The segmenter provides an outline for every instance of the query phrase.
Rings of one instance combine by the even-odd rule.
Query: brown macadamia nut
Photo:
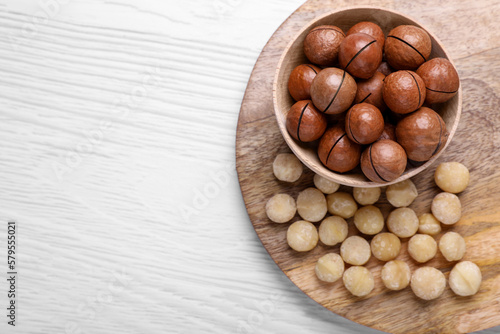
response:
[[[417,197],[418,193],[417,189],[414,183],[409,179],[392,185],[389,185],[386,191],[386,195],[387,199],[392,206],[397,207],[406,207],[412,204]]]
[[[323,220],[319,227],[319,238],[325,245],[330,246],[334,246],[339,243],[343,242],[346,238],[348,234],[348,226],[346,221],[342,218],[338,216],[330,216]]]
[[[373,37],[364,33],[355,33],[345,37],[340,46],[338,57],[340,66],[352,75],[362,79],[368,79],[374,75],[382,60],[382,49],[376,39]]]
[[[331,194],[335,192],[339,189],[340,185],[337,183],[333,181],[331,181],[323,177],[316,173],[313,179],[315,187],[321,191],[325,194]]]
[[[424,103],[426,95],[425,85],[422,79],[415,72],[409,71],[398,71],[393,73],[392,73],[385,78],[383,90],[383,99],[387,106],[394,112],[400,114],[405,114],[413,112],[420,108]]]
[[[406,69],[415,70],[428,59],[431,53],[432,43],[428,34],[422,29],[418,27],[410,25],[400,25],[390,31],[387,37],[384,50],[386,59],[391,66],[397,70]]]
[[[367,268],[359,266],[352,266],[344,272],[343,279],[344,285],[349,292],[355,296],[359,297],[363,297],[369,294],[373,290],[374,286],[374,279],[372,274]]]
[[[331,25],[323,25],[314,28],[308,33],[304,41],[304,52],[307,58],[313,63],[322,66],[332,66],[337,62],[340,45],[345,36],[344,32],[338,27]]]
[[[321,162],[329,169],[336,172],[343,173],[351,170],[359,164],[361,153],[361,146],[351,141],[346,134],[344,129],[341,125],[337,125],[326,130],[326,131],[319,143],[318,150],[318,155]]]
[[[389,182],[394,180],[403,174],[407,164],[407,157],[404,149],[397,143],[391,140],[383,139],[372,144],[362,153],[361,160],[361,167],[364,174],[367,178],[374,182]]]
[[[387,76],[393,72],[394,72],[393,70],[387,62],[383,61],[380,65],[377,70],[378,71],[382,73],[386,76]]]
[[[301,64],[294,69],[290,75],[288,83],[288,89],[290,94],[295,101],[307,100],[311,100],[310,89],[312,82],[316,76],[322,69],[314,65],[308,64]]]
[[[381,194],[381,188],[377,187],[372,187],[374,188],[353,188],[353,196],[357,203],[361,205],[372,205],[376,203],[379,199]]]
[[[296,103],[292,106],[287,115],[286,122],[286,126],[289,134],[295,139],[301,142],[310,142],[319,139],[324,133],[327,127],[327,121],[326,116],[315,108],[311,100],[304,100]]]
[[[344,272],[344,262],[341,257],[341,256],[335,253],[330,253],[321,257],[318,261],[315,267],[315,272],[317,276],[320,280],[325,282],[332,283],[336,281],[342,277]]]
[[[294,182],[298,180],[302,174],[303,170],[303,166],[297,157],[293,154],[286,153],[282,153],[277,155],[273,163],[273,172],[276,178],[281,181],[288,182]]]
[[[426,88],[426,102],[430,104],[437,103],[443,103],[455,96],[458,91],[460,84],[459,76],[455,68],[450,61],[444,58],[433,58],[420,66],[416,72],[424,81]]]
[[[301,218],[310,222],[318,222],[324,218],[327,212],[327,203],[325,197],[323,193],[317,189],[312,187],[306,189],[299,193],[297,200],[297,211]]]
[[[415,295],[420,298],[424,300],[432,300],[437,298],[442,295],[446,286],[446,279],[443,273],[436,268],[428,267],[421,267],[414,272],[411,279],[411,288]]]
[[[437,168],[435,172],[434,178],[437,186],[442,190],[446,192],[453,193],[459,193],[465,190],[469,184],[470,178],[469,170],[462,164],[458,162],[446,162],[440,164]]]
[[[266,214],[270,220],[276,223],[285,223],[291,220],[295,216],[296,210],[296,204],[294,198],[287,194],[276,194],[267,201],[266,206]]]
[[[357,85],[355,81],[351,75],[343,70],[336,68],[326,68],[319,73],[315,78],[311,86],[311,98],[315,106],[322,112],[329,114],[338,114],[343,112],[350,107],[356,95]]]
[[[413,209],[407,208],[398,208],[390,213],[387,219],[387,226],[389,230],[397,236],[401,238],[407,238],[415,235],[419,227],[419,222],[418,218],[416,214]]]
[[[439,247],[440,251],[447,261],[458,261],[462,259],[465,254],[466,250],[466,243],[463,237],[459,234],[455,232],[448,232],[443,235],[439,241]]]
[[[382,261],[389,261],[395,259],[399,255],[401,248],[401,243],[399,238],[395,235],[391,233],[380,233],[373,238],[371,242],[371,250],[374,257]]]
[[[407,263],[399,260],[395,260],[387,263],[383,266],[381,274],[381,278],[384,284],[388,289],[392,290],[397,291],[401,290],[405,288],[409,285],[411,277],[411,271]]]
[[[339,216],[346,219],[353,217],[357,210],[357,205],[354,199],[351,194],[343,192],[336,192],[327,196],[327,203],[328,211],[330,214]]]
[[[452,225],[456,223],[460,220],[462,214],[462,210],[461,203],[459,199],[456,195],[449,193],[444,192],[435,196],[432,202],[431,206],[431,210],[433,215],[437,219],[443,224],[448,225]]]
[[[385,123],[383,132],[382,133],[378,140],[387,139],[394,141],[397,141],[396,136],[395,130],[396,128],[393,124],[389,123]]]
[[[439,221],[430,213],[425,213],[419,217],[419,227],[418,232],[424,234],[431,235],[435,235],[441,232],[441,225]]]
[[[385,42],[385,36],[381,28],[376,24],[372,22],[364,21],[356,24],[349,29],[346,35],[347,36],[357,33],[363,33],[368,35],[376,39],[378,46],[383,49]]]
[[[408,251],[411,257],[416,261],[420,263],[424,263],[434,258],[437,252],[437,244],[435,240],[431,236],[424,234],[417,234],[410,238],[408,245]]]
[[[369,261],[371,254],[370,246],[368,242],[364,238],[357,236],[352,236],[345,239],[340,248],[340,254],[345,262],[352,265],[363,265]]]
[[[397,140],[405,150],[409,159],[419,162],[426,161],[443,149],[447,141],[448,135],[446,125],[440,115],[430,108],[423,107],[399,121],[396,127],[396,134]]]
[[[482,280],[482,275],[480,270],[478,266],[472,262],[468,261],[462,261],[464,262],[457,263],[451,271],[449,278],[449,283],[450,287],[454,293],[460,296],[470,296],[476,294],[479,290]]]
[[[318,235],[316,227],[312,223],[305,221],[297,221],[290,225],[287,231],[287,242],[290,247],[296,251],[300,252],[304,252],[312,250],[317,245],[318,241]]]
[[[386,110],[386,105],[383,99],[383,90],[385,75],[378,71],[370,78],[365,80],[359,80],[357,83],[357,89],[356,96],[354,100],[356,104],[365,102],[373,105],[381,111]]]
[[[348,110],[346,117],[345,124],[346,133],[350,140],[359,144],[369,144],[374,142],[379,138],[383,131],[384,127],[384,119],[379,109],[373,105],[366,103],[356,104]]]
[[[368,235],[374,235],[378,233],[383,229],[384,225],[384,218],[379,208],[372,205],[368,205],[357,210],[354,216],[354,223],[357,229],[362,233]]]

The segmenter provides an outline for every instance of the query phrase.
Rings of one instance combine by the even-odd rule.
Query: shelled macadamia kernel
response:
[[[387,199],[392,206],[397,207],[406,207],[410,205],[417,198],[418,194],[417,188],[413,182],[409,179],[392,185],[389,185],[386,191],[386,195]]]
[[[337,183],[333,181],[331,181],[323,177],[318,174],[316,174],[313,179],[314,184],[316,188],[323,192],[325,194],[331,194],[335,192],[339,189],[340,185]]]
[[[317,245],[318,241],[318,233],[316,227],[312,223],[305,221],[297,221],[290,225],[287,231],[287,241],[290,247],[296,251],[300,252],[304,252],[312,250]]]
[[[341,257],[341,256],[335,253],[330,253],[321,257],[318,261],[315,267],[315,272],[318,278],[322,281],[332,283],[336,281],[341,278],[344,272],[344,262]]]
[[[462,214],[462,210],[461,203],[459,199],[456,195],[450,193],[444,192],[435,196],[432,202],[431,207],[432,214],[442,223],[446,225],[452,225],[456,223],[460,220]]]
[[[431,235],[435,235],[441,232],[441,225],[439,221],[430,213],[425,213],[419,217],[419,227],[418,231],[419,233]]]
[[[437,252],[437,244],[433,237],[425,234],[416,234],[409,240],[408,245],[408,251],[411,257],[416,261],[420,263],[424,263],[434,258]]]
[[[317,189],[312,187],[306,189],[299,193],[297,200],[297,211],[301,218],[308,221],[313,222],[318,222],[324,218],[327,212],[327,203],[325,197],[323,193]]]
[[[450,273],[449,279],[449,283],[450,287],[454,293],[460,296],[470,296],[476,294],[479,290],[482,280],[482,275],[480,270],[478,266],[472,262],[468,261],[464,261],[456,264]]]
[[[386,263],[383,267],[381,274],[381,278],[384,284],[388,289],[397,291],[405,288],[409,285],[411,277],[411,271],[407,263],[399,260],[395,260]]]
[[[449,261],[458,261],[462,259],[465,253],[466,249],[466,243],[463,237],[459,234],[455,232],[448,232],[443,235],[439,241],[439,247],[440,251],[445,258]]]
[[[294,182],[298,180],[302,174],[303,170],[303,166],[297,157],[293,154],[286,153],[282,153],[277,155],[273,163],[273,171],[276,178],[281,181],[288,182]]]
[[[370,246],[368,242],[364,238],[357,236],[351,236],[345,240],[342,244],[340,249],[340,253],[344,261],[349,264],[358,266],[363,265],[369,261],[371,254]]]
[[[358,208],[356,203],[354,199],[351,194],[343,192],[336,192],[327,196],[327,201],[328,211],[330,214],[339,216],[346,219],[353,217]]]
[[[357,229],[362,233],[369,235],[374,235],[378,233],[383,229],[384,225],[384,218],[379,208],[372,205],[368,205],[357,210],[354,216],[354,223]]]
[[[435,181],[438,187],[442,189],[443,191],[451,193],[459,193],[465,190],[469,184],[470,178],[469,170],[462,164],[458,162],[446,162],[440,164],[437,168],[435,172]]]
[[[357,203],[364,206],[367,205],[372,205],[376,203],[379,199],[381,194],[381,188],[377,187],[372,187],[374,188],[353,188],[353,196]]]
[[[387,219],[387,226],[390,232],[401,238],[407,238],[413,236],[418,231],[419,225],[419,220],[416,214],[412,209],[408,208],[398,208],[390,213]]]
[[[334,246],[339,243],[343,242],[346,238],[348,234],[348,226],[346,221],[342,218],[338,216],[330,216],[323,220],[319,227],[319,238],[325,245],[330,246]]]
[[[420,298],[424,300],[432,300],[438,298],[443,293],[446,286],[446,281],[445,277],[443,273],[437,269],[432,267],[421,267],[414,272],[411,279],[411,288],[415,295]]]
[[[399,255],[401,248],[401,243],[399,238],[395,235],[391,233],[380,233],[373,238],[371,242],[371,250],[374,257],[382,261],[389,261],[395,259]]]
[[[375,282],[372,274],[367,268],[359,266],[352,266],[344,272],[343,279],[344,285],[349,292],[355,296],[362,297],[367,295],[373,290]]]
[[[270,198],[266,204],[266,214],[270,220],[276,223],[285,223],[291,220],[295,216],[296,210],[296,204],[294,198],[287,194],[277,194]]]

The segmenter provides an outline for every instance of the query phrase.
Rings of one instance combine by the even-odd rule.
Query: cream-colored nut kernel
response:
[[[388,289],[396,291],[401,290],[405,288],[409,285],[411,277],[411,272],[410,268],[407,263],[399,260],[395,260],[386,263],[383,267],[381,273],[381,278],[384,284]]]
[[[458,261],[462,259],[465,254],[466,250],[466,243],[463,237],[459,234],[455,232],[448,232],[443,235],[439,241],[439,247],[440,251],[447,261]]]
[[[351,236],[345,240],[342,244],[340,248],[340,253],[344,261],[349,264],[358,266],[363,265],[369,261],[371,254],[370,246],[368,242],[364,238],[357,236]]]
[[[410,238],[408,245],[408,251],[411,257],[416,261],[420,263],[424,263],[434,258],[437,252],[437,244],[433,237],[425,234],[417,234]]]
[[[354,199],[351,194],[343,192],[336,192],[327,196],[327,201],[328,211],[330,214],[339,216],[345,219],[353,217],[357,209],[357,205]]]
[[[299,252],[304,252],[312,250],[316,246],[318,242],[318,235],[316,227],[312,223],[305,221],[297,221],[290,225],[287,231],[287,242],[292,249]]]
[[[285,223],[291,220],[295,216],[296,210],[296,204],[294,198],[287,194],[276,194],[267,201],[266,206],[266,214],[270,220],[276,223]]]
[[[389,185],[386,191],[386,195],[387,199],[392,206],[397,207],[406,207],[410,205],[414,201],[418,195],[417,189],[413,182],[409,179],[392,185]]]
[[[376,203],[379,199],[381,194],[381,188],[377,187],[373,187],[375,188],[353,188],[353,196],[356,201],[361,205],[372,205]]]
[[[462,296],[469,296],[473,295],[477,293],[480,287],[482,280],[482,275],[480,270],[478,266],[472,262],[468,261],[464,261],[456,264],[450,273],[449,279],[449,283],[450,287],[455,294]]]
[[[297,157],[293,154],[286,153],[282,153],[277,155],[273,163],[273,171],[276,178],[281,181],[288,182],[294,182],[298,180],[302,174],[303,170],[303,166]]]
[[[336,281],[341,278],[344,272],[344,262],[341,257],[341,256],[335,253],[330,253],[321,257],[318,261],[315,267],[315,272],[318,278],[322,281],[332,283]]]
[[[431,235],[435,235],[441,232],[441,225],[439,221],[430,213],[425,213],[419,217],[419,227],[418,231],[419,233]]]
[[[462,214],[462,210],[461,203],[459,199],[456,195],[450,193],[444,192],[435,196],[432,202],[431,207],[432,214],[442,223],[446,225],[452,225],[456,223],[460,220]]]
[[[357,229],[362,233],[369,235],[374,235],[378,233],[383,229],[384,225],[384,218],[379,208],[372,205],[363,207],[356,211],[354,218],[354,223]]]
[[[399,255],[401,248],[401,243],[399,238],[395,235],[391,233],[380,233],[373,238],[371,242],[371,250],[374,257],[382,261],[389,261],[395,259]]]
[[[339,189],[340,185],[337,183],[333,181],[331,181],[323,177],[318,174],[316,174],[313,179],[315,187],[321,191],[325,194],[331,194],[335,192]]]
[[[401,238],[407,238],[413,236],[417,231],[419,226],[419,222],[418,218],[416,214],[412,209],[408,208],[399,208],[392,211],[389,215],[387,219],[387,226],[390,232]]]
[[[327,212],[327,203],[324,194],[316,188],[308,188],[299,193],[297,200],[297,211],[301,218],[308,221],[313,222],[317,222],[323,219]]]
[[[359,266],[352,266],[344,272],[343,279],[344,285],[349,292],[355,296],[362,297],[367,295],[373,290],[374,286],[374,279],[372,274],[367,268]]]
[[[432,300],[438,298],[443,293],[446,286],[446,279],[443,273],[437,269],[432,267],[421,267],[414,272],[411,279],[411,288],[415,295],[420,298],[426,300]]]
[[[348,225],[346,221],[342,218],[337,216],[330,216],[323,220],[319,227],[319,238],[325,245],[330,246],[334,246],[339,243],[343,242],[346,238],[348,234]]]
[[[470,178],[469,170],[462,164],[458,162],[446,162],[440,164],[437,168],[435,172],[435,182],[439,188],[446,192],[453,193],[459,193],[465,190],[469,184]]]

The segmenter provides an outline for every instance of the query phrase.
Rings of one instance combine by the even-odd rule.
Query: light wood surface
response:
[[[336,313],[367,326],[389,332],[400,333],[417,332],[444,333],[471,332],[500,325],[500,247],[498,241],[500,234],[500,190],[498,186],[500,157],[497,153],[500,147],[500,115],[498,111],[500,87],[496,74],[500,69],[500,31],[496,22],[500,8],[500,3],[491,1],[441,2],[435,4],[423,1],[400,3],[396,7],[392,1],[370,1],[372,5],[393,8],[421,20],[445,45],[459,72],[463,91],[463,109],[462,118],[453,141],[436,163],[413,179],[421,196],[410,206],[419,214],[429,212],[431,199],[439,192],[432,179],[435,168],[442,161],[460,161],[471,170],[471,185],[460,197],[463,207],[463,218],[455,226],[442,229],[457,231],[465,237],[468,249],[465,258],[478,264],[483,274],[483,282],[479,293],[472,297],[458,297],[448,288],[438,300],[430,302],[419,301],[408,288],[400,292],[390,292],[384,289],[380,280],[381,263],[372,258],[368,264],[376,278],[376,289],[366,298],[356,298],[349,295],[340,282],[327,284],[318,281],[313,270],[316,260],[328,251],[338,252],[338,247],[319,246],[309,253],[301,254],[294,252],[287,246],[285,237],[288,224],[273,224],[266,218],[264,207],[268,198],[277,192],[285,192],[295,196],[301,190],[312,184],[312,174],[309,170],[296,184],[290,185],[277,181],[272,174],[272,162],[277,153],[290,151],[281,135],[273,115],[272,94],[273,72],[288,41],[311,19],[334,8],[351,5],[351,1],[309,1],[300,8],[277,30],[261,54],[250,79],[240,113],[238,125],[236,146],[237,168],[241,189],[251,221],[264,246],[276,263],[295,284],[315,301]],[[427,264],[441,269],[447,277],[452,266],[440,254]],[[403,251],[399,258],[408,262],[413,270],[420,265],[409,259],[404,241]],[[386,217],[390,209],[383,195],[380,204]]]

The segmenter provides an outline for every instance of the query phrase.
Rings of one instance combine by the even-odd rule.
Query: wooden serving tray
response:
[[[308,21],[326,12],[351,5],[350,1],[317,1],[307,2],[286,20],[271,38],[263,50],[251,75],[241,108],[236,137],[236,163],[241,189],[250,219],[265,248],[282,271],[308,296],[333,312],[366,326],[392,333],[424,332],[429,333],[459,333],[476,331],[500,325],[500,99],[498,95],[500,87],[496,77],[500,70],[500,34],[495,27],[500,6],[484,0],[466,2],[442,1],[438,3],[412,1],[394,8],[391,1],[358,1],[355,5],[370,4],[395,9],[420,20],[439,37],[450,53],[459,71],[463,92],[463,108],[462,119],[454,139],[436,163],[413,179],[420,195],[411,206],[418,215],[429,212],[432,198],[440,192],[433,182],[433,173],[439,163],[445,161],[459,161],[469,167],[471,174],[471,183],[468,189],[459,196],[463,206],[463,219],[453,227],[443,227],[443,231],[457,231],[466,239],[467,251],[464,260],[472,261],[480,266],[484,278],[480,291],[473,297],[457,297],[448,286],[441,298],[426,302],[415,297],[410,288],[395,292],[385,289],[380,278],[380,272],[384,263],[372,257],[367,266],[375,276],[376,285],[372,293],[363,298],[353,297],[344,287],[341,280],[330,284],[319,281],[315,276],[314,267],[318,258],[329,252],[339,253],[339,247],[327,247],[321,244],[309,253],[298,253],[289,248],[286,242],[286,230],[290,224],[274,224],[265,216],[265,203],[275,193],[286,192],[295,197],[302,190],[312,185],[313,173],[307,170],[299,181],[291,185],[276,180],[272,171],[272,163],[276,155],[289,150],[280,133],[273,113],[272,84],[277,64],[283,50],[290,40]],[[454,264],[446,261],[438,251],[437,257],[425,264],[442,270],[447,278]],[[407,253],[407,240],[404,240],[399,259],[406,261],[413,270],[421,266],[411,259]],[[378,204],[386,218],[391,209],[383,194]],[[356,232],[350,219],[350,236]],[[344,187],[340,190],[351,192],[350,188]]]

